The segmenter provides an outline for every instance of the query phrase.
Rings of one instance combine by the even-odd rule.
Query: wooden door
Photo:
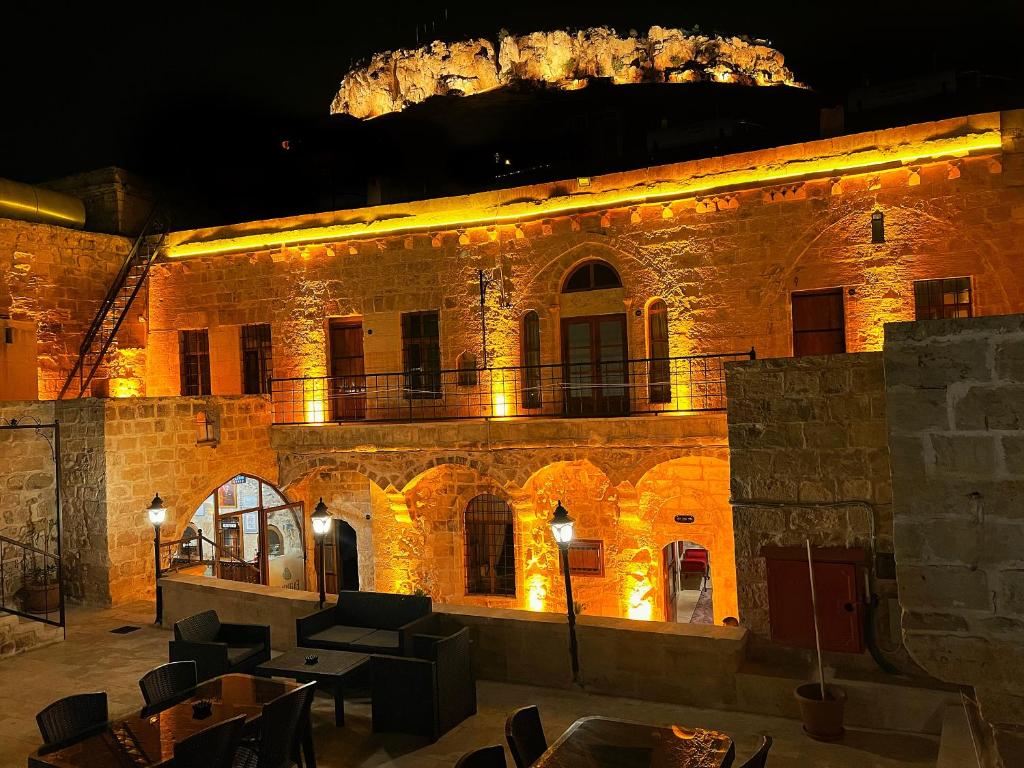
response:
[[[819,291],[792,293],[793,356],[834,354],[846,352],[842,288]]]
[[[363,352],[363,332],[361,319],[330,320],[331,381],[330,396],[333,419],[341,421],[359,420],[365,418],[366,406],[366,382]]]
[[[815,587],[818,603],[818,620],[823,650],[859,653],[863,652],[862,619],[858,570],[857,563],[835,559],[818,561],[816,553],[814,567]],[[814,628],[806,553],[802,560],[797,552],[783,554],[779,557],[767,556],[767,571],[770,631],[772,640],[781,644],[809,648],[815,647]]]
[[[349,590],[358,591],[360,587],[358,569],[357,540],[355,530],[346,522],[337,518],[332,526],[330,535],[324,540],[324,555],[325,561],[324,576],[326,593],[336,594],[341,590]]]
[[[629,411],[626,326],[625,314],[567,318],[562,320],[564,413],[571,416],[624,415]]]

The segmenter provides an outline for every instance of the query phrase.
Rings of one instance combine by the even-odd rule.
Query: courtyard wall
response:
[[[990,741],[1006,766],[1024,764],[1024,643],[1024,528],[1021,524],[1024,489],[1024,315],[957,320],[939,320],[889,325],[886,329],[885,370],[895,518],[895,550],[906,647],[922,667],[940,679],[974,687]]]

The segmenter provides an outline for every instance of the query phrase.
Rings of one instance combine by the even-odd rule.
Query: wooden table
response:
[[[532,768],[730,768],[735,757],[735,748],[731,739],[721,732],[675,726],[665,727],[599,717],[584,717],[572,724],[534,764]]]
[[[75,742],[52,751],[43,748],[28,758],[28,768],[148,768],[171,765],[174,745],[197,732],[238,715],[245,715],[247,729],[261,717],[263,705],[299,686],[294,683],[241,674],[230,674],[206,681],[181,697],[178,701],[157,712],[144,710],[138,714],[109,722],[107,726]],[[211,699],[213,707],[211,716],[195,720],[191,703],[201,699]],[[312,751],[311,732],[304,736],[307,766],[316,766]]]
[[[321,649],[312,649],[299,647],[287,651],[260,665],[255,670],[257,674],[290,678],[300,682],[314,682],[327,689],[334,695],[336,727],[343,727],[345,722],[344,707],[344,686],[354,673],[365,668],[369,664],[370,658],[368,654]],[[310,655],[318,656],[317,663],[312,665],[306,663],[305,658]]]

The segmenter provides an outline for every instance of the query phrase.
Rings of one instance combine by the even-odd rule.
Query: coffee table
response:
[[[345,722],[344,707],[344,686],[348,678],[369,663],[371,657],[367,654],[341,651],[297,647],[283,653],[256,667],[255,673],[264,676],[275,676],[288,678],[301,682],[314,682],[331,691],[335,702],[335,721],[337,727],[343,727]],[[318,659],[316,664],[306,664],[306,657],[310,655],[315,655]]]

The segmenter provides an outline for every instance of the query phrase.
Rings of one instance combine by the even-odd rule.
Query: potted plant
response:
[[[59,610],[60,594],[56,563],[43,566],[37,566],[30,569],[29,578],[25,586],[24,610],[29,613],[41,614]]]
[[[806,539],[811,596],[812,612],[815,634],[818,671],[818,681],[800,685],[794,691],[800,710],[805,732],[814,739],[824,741],[833,741],[843,738],[844,707],[846,695],[843,689],[833,684],[826,684],[824,678],[819,628],[817,614],[815,584],[810,540]]]

